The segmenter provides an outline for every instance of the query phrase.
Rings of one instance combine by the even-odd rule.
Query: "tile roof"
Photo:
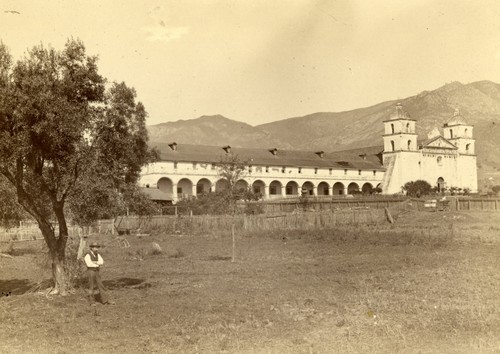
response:
[[[383,147],[379,146],[355,149],[343,151],[327,152],[320,153],[320,151],[286,150],[276,149],[276,155],[271,152],[275,149],[271,147],[267,149],[259,148],[241,148],[225,146],[192,145],[188,144],[175,144],[175,151],[172,147],[172,144],[160,143],[154,145],[160,151],[160,161],[190,162],[205,163],[218,163],[222,161],[228,149],[242,161],[250,165],[257,166],[313,167],[323,168],[344,169],[385,170],[382,164],[381,155]]]

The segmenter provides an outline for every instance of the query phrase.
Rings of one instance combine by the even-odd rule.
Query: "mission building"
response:
[[[436,127],[429,135],[427,141],[417,141],[416,121],[398,104],[394,113],[384,123],[383,146],[335,152],[282,150],[275,148],[233,148],[229,146],[208,146],[171,143],[157,144],[160,154],[160,160],[143,167],[139,184],[151,199],[176,202],[180,199],[198,195],[226,187],[227,182],[220,176],[217,166],[227,155],[237,156],[238,160],[247,164],[246,174],[236,183],[238,187],[249,188],[262,194],[264,199],[295,197],[305,194],[313,196],[330,196],[362,193],[369,194],[378,189],[383,194],[401,193],[403,185],[409,181],[424,180],[441,191],[453,188],[477,192],[477,172],[473,126],[466,123],[458,109],[443,127],[443,135]]]

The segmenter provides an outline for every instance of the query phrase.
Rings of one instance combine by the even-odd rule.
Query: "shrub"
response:
[[[430,194],[432,190],[432,186],[426,181],[422,180],[418,180],[416,181],[412,181],[408,182],[403,186],[403,190],[405,191],[407,195],[411,197],[415,197],[419,198],[419,197],[428,195]]]

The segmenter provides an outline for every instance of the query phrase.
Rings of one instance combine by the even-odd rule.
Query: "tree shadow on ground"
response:
[[[2,297],[16,295],[20,295],[25,293],[32,288],[35,284],[27,279],[11,279],[7,280],[0,280],[0,293]]]
[[[145,282],[145,279],[130,278],[125,277],[121,278],[110,280],[103,281],[104,286],[109,290],[124,288],[142,289],[151,287],[151,283]]]

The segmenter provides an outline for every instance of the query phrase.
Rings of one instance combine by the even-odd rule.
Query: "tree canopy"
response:
[[[418,197],[416,198],[423,196],[428,195],[431,193],[432,187],[427,181],[422,180],[419,180],[415,181],[411,181],[406,183],[403,187],[403,188],[406,192],[408,196],[413,197]]]
[[[13,188],[19,204],[36,220],[48,246],[52,261],[53,272],[57,287],[64,293],[64,258],[68,233],[66,216],[68,211],[67,204],[71,205],[73,214],[78,215],[81,199],[94,200],[102,191],[119,193],[136,182],[141,168],[154,155],[147,149],[147,133],[145,125],[146,111],[142,103],[136,103],[136,91],[122,83],[109,83],[98,73],[97,57],[87,55],[82,41],[70,39],[61,51],[39,45],[34,47],[14,64],[6,46],[0,43],[0,172]],[[97,217],[99,213],[87,214],[85,220]],[[52,219],[56,220],[58,233],[52,223]],[[114,202],[109,196],[104,199]]]

